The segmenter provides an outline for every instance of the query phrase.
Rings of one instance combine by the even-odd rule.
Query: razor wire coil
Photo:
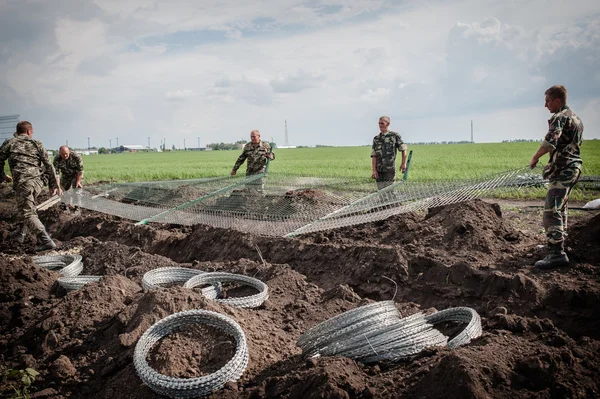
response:
[[[46,255],[33,257],[33,262],[39,266],[51,270],[58,269],[59,274],[63,277],[74,277],[79,275],[83,269],[82,258],[80,255],[68,254],[62,255]]]
[[[198,274],[188,279],[184,286],[186,288],[193,288],[199,286],[210,284],[216,284],[220,286],[226,282],[238,283],[258,290],[257,294],[242,297],[228,298],[209,298],[218,302],[241,308],[256,308],[261,306],[268,298],[268,288],[265,283],[255,278],[238,274],[219,272],[208,272],[206,273]]]
[[[361,307],[342,313],[319,324],[309,330],[298,339],[297,344],[301,349],[304,357],[325,356],[344,356],[366,363],[382,361],[397,361],[415,355],[428,346],[447,346],[454,348],[468,343],[482,334],[481,319],[475,310],[465,307],[451,308],[425,316],[421,313],[402,318],[392,312],[386,314],[394,306],[392,301],[384,301]],[[435,325],[444,322],[457,322],[466,324],[465,328],[451,340],[437,329]]]
[[[93,282],[97,282],[101,280],[102,276],[82,275],[71,277],[61,277],[57,279],[58,284],[63,288],[68,291],[73,291],[82,288],[86,285]]]
[[[248,361],[248,353],[245,334],[240,326],[233,319],[221,314],[206,310],[191,310],[173,314],[160,320],[149,328],[141,337],[135,347],[133,359],[135,369],[139,377],[155,392],[174,398],[193,398],[210,394],[220,389],[229,381],[235,381],[239,379],[247,367]],[[232,337],[236,342],[236,351],[232,358],[221,368],[212,374],[194,378],[179,378],[166,376],[153,369],[147,362],[147,356],[159,340],[188,325],[205,325],[213,327]]]
[[[33,257],[33,261],[36,265],[50,270],[59,269],[59,273],[61,276],[57,279],[57,283],[63,288],[68,291],[71,291],[79,289],[89,283],[98,281],[103,277],[99,276],[94,276],[80,275],[83,269],[82,256],[75,254],[64,254],[60,255],[45,255]]]
[[[159,268],[153,269],[145,273],[142,279],[142,285],[145,290],[153,290],[165,285],[177,284],[182,285],[195,276],[206,273],[206,272],[190,268],[176,267],[163,267]],[[203,295],[210,299],[216,299],[220,292],[220,284],[215,284],[201,290]]]

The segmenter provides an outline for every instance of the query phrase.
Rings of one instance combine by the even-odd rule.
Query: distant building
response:
[[[123,145],[124,150],[130,152],[144,151],[148,151],[150,150],[148,147],[140,145]]]

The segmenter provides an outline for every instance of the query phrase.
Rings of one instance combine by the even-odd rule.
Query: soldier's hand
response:
[[[266,157],[270,159],[271,160],[275,159],[274,158],[274,157],[273,153],[269,153],[265,155],[267,156]]]
[[[76,184],[76,188],[82,188],[82,186],[81,182],[77,182]]]
[[[400,167],[400,171],[403,173],[405,173],[406,169],[406,164],[402,164]]]
[[[378,174],[377,171],[373,171],[372,174],[372,179],[376,179],[378,178]]]
[[[236,174],[236,170],[232,170],[231,172],[231,176],[237,175]]]
[[[13,178],[9,175],[5,175],[4,182],[12,182],[13,180]]]
[[[56,195],[57,189],[55,188],[49,188],[50,196],[52,196]]]
[[[531,159],[530,164],[531,165],[529,165],[531,169],[535,168],[539,160],[540,159],[533,158]]]

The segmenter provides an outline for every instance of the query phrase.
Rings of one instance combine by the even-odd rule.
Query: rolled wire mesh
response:
[[[149,328],[141,337],[135,347],[133,359],[135,368],[138,375],[151,389],[160,394],[175,398],[193,398],[210,394],[220,389],[229,381],[235,381],[239,379],[247,367],[248,361],[248,353],[245,334],[239,325],[229,317],[215,312],[204,310],[191,310],[173,314],[160,320]],[[154,346],[163,338],[187,325],[206,325],[220,330],[233,338],[236,342],[236,350],[234,356],[221,368],[212,374],[194,378],[182,378],[170,377],[159,373],[148,364],[147,357]]]
[[[62,277],[74,277],[79,275],[83,269],[82,258],[80,255],[70,254],[66,254],[62,255],[53,255],[33,256],[33,262],[39,266],[51,270],[56,269],[60,269],[59,272]]]
[[[187,225],[202,224],[271,236],[292,236],[380,220],[391,216],[493,195],[503,195],[541,186],[547,183],[540,176],[541,169],[522,168],[474,178],[464,179],[459,178],[442,181],[400,181],[377,192],[373,182],[363,179],[291,176],[273,173],[264,175],[142,183],[120,183],[67,192],[63,197],[63,202],[136,221],[142,224],[153,222]]]
[[[165,267],[153,269],[145,273],[142,279],[142,285],[145,290],[151,290],[166,285],[170,285],[177,284],[182,285],[195,276],[206,273],[202,271],[194,269],[179,267]],[[220,290],[220,284],[214,284],[201,290],[203,295],[210,299],[215,299],[218,297]]]
[[[209,298],[222,303],[237,307],[246,308],[255,308],[261,306],[268,297],[268,288],[265,283],[255,278],[238,274],[219,272],[208,272],[192,276],[184,285],[185,288],[193,288],[199,286],[210,284],[217,284],[221,287],[223,283],[230,282],[238,283],[258,290],[257,294],[242,297],[226,298]]]

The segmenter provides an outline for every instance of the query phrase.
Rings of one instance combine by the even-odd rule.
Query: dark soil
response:
[[[567,251],[572,263],[566,268],[550,271],[535,270],[531,265],[545,253],[540,210],[506,206],[477,200],[430,210],[427,214],[403,215],[372,223],[292,238],[273,238],[199,225],[189,228],[160,225],[140,226],[114,217],[58,205],[40,215],[54,237],[62,242],[61,250],[83,255],[84,274],[103,275],[102,280],[68,294],[55,283],[58,273],[38,268],[32,263],[33,237],[21,247],[9,236],[16,228],[16,210],[10,196],[1,196],[0,207],[0,369],[32,367],[41,373],[32,391],[45,398],[159,398],[138,378],[132,363],[133,350],[140,336],[155,322],[171,314],[190,309],[206,309],[226,314],[239,323],[246,335],[250,359],[243,377],[210,397],[218,398],[490,398],[528,398],[599,397],[600,341],[600,214],[571,211]],[[393,299],[403,315],[457,306],[472,306],[482,317],[484,336],[459,349],[431,348],[402,363],[365,365],[342,357],[302,359],[295,343],[300,335],[319,322],[371,301]],[[269,300],[258,309],[233,308],[204,298],[200,292],[176,286],[144,292],[140,282],[145,271],[164,266],[185,266],[201,270],[239,273],[262,279],[269,287]],[[147,358],[162,374],[181,377],[197,377],[211,372],[228,361],[236,349],[231,337],[208,328],[190,328],[161,340]],[[319,202],[318,192],[292,192],[287,195]],[[0,396],[11,394],[7,381],[1,380]],[[243,288],[230,288],[229,296],[239,295]]]

